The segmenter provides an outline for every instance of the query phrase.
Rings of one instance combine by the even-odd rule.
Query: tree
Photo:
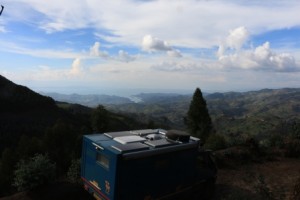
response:
[[[30,190],[34,189],[40,186],[45,185],[53,181],[54,181],[55,177],[56,165],[50,161],[48,157],[41,154],[37,154],[29,160],[28,161],[22,160],[17,164],[17,168],[14,173],[14,175],[15,175],[13,184],[19,191]]]
[[[0,197],[3,196],[9,195],[13,191],[11,187],[11,184],[13,180],[13,177],[14,167],[17,162],[16,152],[13,150],[9,148],[6,148],[2,153],[0,164]]]
[[[213,130],[212,123],[207,107],[206,102],[203,97],[202,94],[201,89],[197,88],[194,93],[189,109],[187,113],[187,116],[185,120],[185,124],[187,125],[188,130],[190,134],[201,139],[204,143],[212,131]]]
[[[78,135],[76,128],[69,124],[61,120],[58,120],[54,125],[54,126],[47,129],[43,140],[44,147],[51,160],[52,160],[56,163],[57,171],[59,175],[65,174],[69,167],[73,158],[75,157],[76,152],[76,147],[79,133]]]
[[[81,168],[81,160],[79,159],[73,159],[71,164],[67,173],[67,178],[69,182],[76,184],[81,184],[81,178],[80,174]]]
[[[96,132],[103,132],[107,131],[109,120],[109,112],[103,107],[105,106],[99,105],[92,113],[91,119],[92,125],[93,130]]]

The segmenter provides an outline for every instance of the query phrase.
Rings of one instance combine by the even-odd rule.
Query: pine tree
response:
[[[187,113],[187,118],[186,116],[185,122],[190,133],[192,135],[199,138],[204,142],[205,142],[209,135],[212,131],[212,124],[211,119],[209,115],[206,103],[202,95],[201,89],[197,88],[194,93],[189,109]]]

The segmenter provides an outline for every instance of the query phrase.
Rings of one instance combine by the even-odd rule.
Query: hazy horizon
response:
[[[145,88],[125,89],[106,89],[102,90],[92,89],[86,90],[88,89],[80,90],[73,89],[71,90],[66,89],[60,90],[55,90],[55,88],[54,88],[47,90],[42,90],[31,88],[29,88],[36,92],[41,93],[45,93],[49,94],[54,93],[66,95],[78,94],[79,95],[107,95],[125,97],[130,97],[143,93],[152,93],[173,94],[181,94],[185,95],[193,94],[196,88],[189,90],[163,89],[149,89]],[[231,92],[241,92],[258,91],[264,89],[284,89],[282,88],[254,88],[250,89],[230,90],[204,90],[200,88],[203,93],[207,93],[209,94],[218,92],[222,93]],[[297,87],[288,87],[291,88],[299,88]]]

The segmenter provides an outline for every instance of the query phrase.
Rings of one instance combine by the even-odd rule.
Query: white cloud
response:
[[[174,49],[170,51],[167,51],[167,55],[171,57],[182,57],[182,55],[180,51],[175,49]]]
[[[283,1],[276,0],[271,3],[267,3],[259,1],[254,1],[241,3],[234,0],[224,1],[213,1],[183,0],[161,1],[109,0],[101,0],[100,2],[96,0],[83,1],[79,0],[54,0],[48,3],[37,0],[10,0],[5,3],[15,2],[18,7],[12,14],[22,16],[26,13],[31,15],[25,16],[39,25],[44,30],[49,33],[70,29],[93,28],[103,35],[106,40],[113,43],[139,46],[139,38],[149,33],[155,34],[159,38],[165,38],[172,35],[172,43],[184,47],[211,47],[218,44],[220,39],[220,35],[224,35],[227,31],[242,24],[247,27],[256,34],[272,30],[300,26],[298,14],[300,9],[300,5],[297,0]]]
[[[115,60],[123,62],[130,62],[135,60],[138,56],[135,56],[131,55],[127,52],[123,50],[119,50],[117,56],[115,56],[109,55],[109,53],[105,51],[101,51],[100,48],[100,42],[95,42],[93,46],[91,47],[90,48],[90,56],[95,57],[100,57],[109,60]]]
[[[108,52],[102,51],[100,51],[100,42],[95,42],[94,44],[90,49],[90,55],[93,56],[97,57],[108,58],[109,56]]]
[[[226,39],[226,46],[234,49],[239,50],[242,46],[247,40],[249,36],[248,30],[244,27],[240,27],[233,30],[231,30],[229,35]]]
[[[73,62],[71,67],[70,74],[76,76],[80,75],[82,72],[81,66],[81,62],[80,58],[76,58]]]
[[[143,37],[142,44],[142,49],[145,51],[151,52],[160,51],[167,52],[167,55],[173,57],[182,57],[182,56],[179,50],[172,48],[168,42],[160,39],[151,35],[146,35]]]
[[[130,62],[135,60],[136,58],[136,56],[129,55],[129,53],[123,50],[119,50],[118,55],[119,56],[114,59],[125,62]]]
[[[151,66],[152,69],[160,71],[173,72],[187,72],[196,71],[200,69],[200,67],[195,63],[191,62],[187,63],[177,62],[168,62],[164,61],[158,64],[155,64]]]
[[[239,27],[235,29],[230,31],[229,34],[224,41],[219,47],[217,53],[219,60],[219,64],[225,69],[243,69],[262,70],[266,71],[287,72],[300,71],[300,63],[297,64],[294,57],[287,53],[278,53],[270,48],[270,43],[266,42],[262,45],[259,46],[254,49],[244,48],[245,44],[249,39],[250,35],[245,27]]]
[[[84,56],[82,53],[78,53],[73,51],[69,49],[63,49],[59,50],[55,49],[42,49],[38,48],[34,49],[35,48],[29,48],[21,46],[18,44],[10,42],[2,41],[0,41],[0,45],[2,48],[0,51],[4,51],[18,54],[27,55],[35,57],[44,58],[49,58],[68,59],[75,59],[73,58]]]
[[[285,72],[289,72],[300,71],[300,65],[296,63],[296,62],[293,56],[287,53],[277,53],[272,50],[270,46],[269,42],[266,42],[262,45],[257,47],[253,50],[245,50],[226,55],[220,56],[219,59],[221,65],[226,69],[239,68],[246,69],[261,70],[268,71]]]
[[[153,51],[168,51],[172,50],[172,49],[169,44],[165,41],[164,41],[152,36],[153,35],[146,35],[143,37],[142,44],[142,49],[146,51],[152,52]]]
[[[161,85],[160,81],[172,76],[169,85],[179,85],[177,78],[184,77],[187,86],[191,76],[195,83],[213,80],[216,73],[225,78],[220,80],[230,79],[232,73],[236,73],[236,80],[241,77],[240,73],[253,73],[253,78],[256,74],[268,74],[290,77],[294,73],[277,73],[299,71],[299,64],[295,58],[295,50],[286,51],[271,48],[269,42],[255,47],[249,47],[247,42],[251,42],[250,32],[255,35],[269,31],[300,26],[299,16],[300,4],[298,0],[283,1],[275,0],[271,2],[259,1],[242,1],[230,0],[226,1],[178,0],[166,1],[162,0],[148,1],[124,0],[91,0],[87,1],[71,0],[45,2],[38,0],[4,0],[2,3],[13,8],[11,12],[7,12],[10,20],[16,24],[25,23],[31,27],[41,29],[33,31],[38,34],[42,30],[50,34],[61,31],[74,30],[79,32],[92,31],[94,35],[102,39],[96,42],[89,48],[83,43],[92,39],[77,41],[82,45],[76,50],[61,47],[65,44],[63,42],[54,49],[41,48],[41,43],[28,48],[17,41],[14,45],[0,39],[1,51],[16,53],[35,57],[50,58],[56,58],[54,62],[59,63],[61,59],[68,59],[72,65],[60,70],[57,66],[40,69],[35,78],[40,80],[47,79],[59,79],[63,80],[67,77],[76,81],[83,76],[87,80],[98,81],[100,73],[106,81],[115,81],[122,85],[131,79],[131,86],[136,87],[137,82],[150,85],[157,79],[156,85]],[[163,52],[145,56],[132,55],[126,48],[133,49],[141,48],[148,52]],[[205,56],[211,60],[205,60],[196,53],[202,49],[210,53],[219,46],[217,57]],[[95,58],[104,59],[97,66],[98,73],[93,73],[92,68],[89,64],[95,64]],[[296,77],[300,73],[295,73],[294,85],[299,84]],[[9,29],[10,22],[5,19],[5,25]],[[41,62],[49,63],[49,61],[40,59]],[[82,66],[82,61],[86,61],[84,68]],[[35,65],[36,61],[28,65]],[[156,36],[146,35],[150,33]],[[91,63],[89,59],[94,59]]]
[[[224,53],[226,49],[240,50],[241,48],[249,38],[249,34],[248,30],[244,27],[239,27],[231,31],[223,43],[219,47],[217,55],[221,57]]]

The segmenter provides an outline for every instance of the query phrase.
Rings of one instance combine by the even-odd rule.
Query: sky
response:
[[[18,84],[24,85],[36,91],[87,94],[118,94],[140,92],[160,92],[193,91],[198,87],[203,91],[244,91],[271,88],[300,87],[300,0],[294,0],[193,0],[53,0],[49,1],[33,0],[0,0],[0,4],[4,6],[0,21],[0,74]]]

